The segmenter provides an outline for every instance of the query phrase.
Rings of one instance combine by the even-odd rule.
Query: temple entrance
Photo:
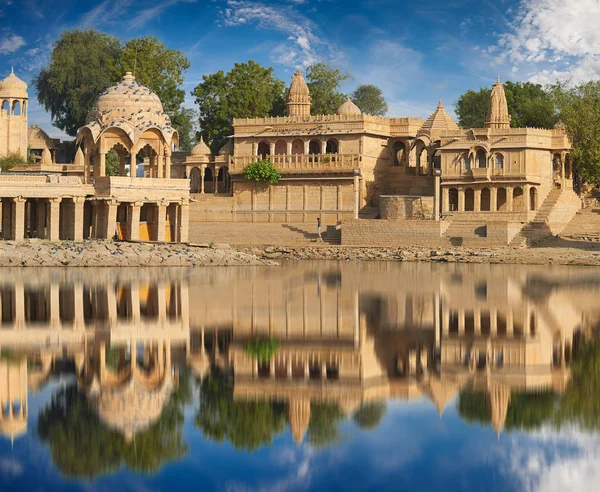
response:
[[[197,194],[201,192],[201,172],[198,167],[194,167],[190,172],[190,193]]]

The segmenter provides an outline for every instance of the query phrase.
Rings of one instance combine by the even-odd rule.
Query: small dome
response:
[[[338,108],[337,113],[339,115],[358,115],[362,114],[362,113],[359,107],[348,98],[346,102],[345,102]]]
[[[78,146],[78,147],[74,160],[74,164],[78,166],[83,166],[85,162],[85,160],[83,152],[81,146]]]
[[[191,153],[192,156],[196,156],[211,155],[211,151],[207,144],[204,141],[202,137],[201,136],[200,142],[192,148]]]
[[[11,74],[0,82],[0,97],[24,98],[28,98],[27,88],[28,88],[27,84],[22,80],[15,75],[13,70],[11,70]]]
[[[290,94],[296,94],[309,95],[309,89],[307,84],[303,77],[303,73],[299,70],[294,73],[292,80],[289,91]]]

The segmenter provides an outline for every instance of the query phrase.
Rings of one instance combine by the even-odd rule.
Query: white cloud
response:
[[[542,83],[572,79],[575,83],[600,77],[600,31],[597,27],[600,23],[600,0],[522,0],[509,33],[502,35],[499,40],[498,47],[501,51],[495,61],[500,64],[511,63],[516,67],[529,67],[524,72],[529,74],[530,80]]]
[[[20,36],[13,34],[0,38],[0,54],[7,54],[12,53],[16,51],[26,44],[25,40]]]
[[[302,68],[324,59],[335,61],[340,55],[334,47],[319,36],[317,26],[309,19],[298,12],[292,5],[276,5],[244,0],[227,0],[227,7],[222,12],[222,21],[225,26],[232,27],[249,24],[254,24],[257,28],[272,30],[286,34],[286,40],[281,42],[272,52],[273,61],[280,64],[297,68]],[[299,4],[304,2],[295,1],[291,3]]]
[[[24,469],[23,465],[18,461],[14,459],[9,458],[5,458],[0,460],[0,473],[4,475],[13,477],[18,476],[22,474]]]

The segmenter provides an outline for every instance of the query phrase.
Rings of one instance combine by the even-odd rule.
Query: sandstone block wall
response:
[[[434,201],[433,197],[427,196],[392,196],[381,195],[379,201],[380,214],[382,219],[391,219],[400,220],[426,218],[433,219]]]
[[[342,222],[342,238],[341,245],[346,246],[378,246],[385,247],[416,246],[436,246],[448,243],[442,237],[450,223],[444,221],[410,220],[399,221],[393,220],[373,220],[349,219]]]

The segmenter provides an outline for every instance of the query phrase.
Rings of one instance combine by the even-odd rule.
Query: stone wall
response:
[[[382,219],[393,219],[398,220],[428,218],[433,219],[434,199],[430,196],[402,196],[382,195],[379,199],[380,214]]]
[[[434,246],[448,243],[441,238],[449,226],[449,222],[428,220],[372,220],[351,219],[342,221],[342,246],[379,246],[384,247],[417,246]]]

